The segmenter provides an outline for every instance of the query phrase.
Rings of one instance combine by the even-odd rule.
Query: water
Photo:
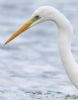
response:
[[[78,28],[78,13],[77,15],[78,9],[78,1],[76,0],[42,0],[44,1],[36,0],[0,0],[0,41],[1,45],[0,50],[0,100],[49,100],[77,100],[78,92],[78,90],[73,86],[65,72],[64,68],[61,62],[59,55],[57,43],[58,43],[58,38],[57,29],[54,23],[49,22],[34,27],[23,34],[14,41],[10,43],[7,47],[2,47],[2,46],[9,36],[19,28],[22,24],[26,22],[26,21],[31,15],[34,10],[40,6],[45,5],[49,5],[54,6],[60,10],[62,12],[69,18],[75,29],[75,33],[76,33],[73,39],[72,50],[73,54],[74,54],[77,61],[78,61],[78,37]]]

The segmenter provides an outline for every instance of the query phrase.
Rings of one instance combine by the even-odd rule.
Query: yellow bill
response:
[[[5,45],[12,41],[14,39],[18,36],[23,32],[28,29],[33,22],[33,20],[30,20],[25,24],[17,31],[5,42]]]

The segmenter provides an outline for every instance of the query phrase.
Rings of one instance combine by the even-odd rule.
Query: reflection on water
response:
[[[77,29],[78,24],[77,17],[78,1],[76,0],[72,1],[68,0],[45,0],[42,1],[38,0],[33,0],[35,1],[29,0],[9,0],[11,1],[5,0],[0,0],[0,44],[1,42],[0,51],[0,100],[49,100],[73,100],[77,100],[78,90],[74,88],[74,87],[69,80],[64,70],[64,68],[60,60],[57,43],[58,37],[56,26],[51,23],[45,23],[33,28],[26,32],[21,36],[19,37],[14,41],[10,43],[7,47],[3,47],[3,44],[10,35],[25,22],[28,17],[31,16],[32,12],[38,7],[42,5],[49,5],[54,6],[57,8],[67,16],[70,20],[75,28],[77,34],[78,30]],[[72,50],[75,55],[76,59],[78,59],[77,55],[78,47],[76,35],[73,42],[72,49]]]

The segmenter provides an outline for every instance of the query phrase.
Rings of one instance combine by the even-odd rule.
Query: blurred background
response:
[[[74,98],[74,100],[75,100],[77,95],[78,95],[78,90],[73,86],[68,77],[61,62],[58,50],[58,35],[57,28],[55,24],[51,22],[47,22],[36,26],[25,32],[5,47],[3,47],[3,45],[8,38],[13,33],[24,24],[27,20],[32,14],[34,10],[41,6],[46,5],[54,6],[55,7],[63,13],[71,22],[73,26],[75,31],[75,35],[73,38],[72,47],[72,51],[75,56],[75,58],[78,62],[78,0],[28,0],[0,0],[0,45],[1,43],[0,50],[0,100],[50,100],[68,100]]]

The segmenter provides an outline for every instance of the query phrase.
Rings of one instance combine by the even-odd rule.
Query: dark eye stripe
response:
[[[38,20],[39,18],[40,20],[40,16],[36,15],[33,19],[33,22]]]
[[[37,16],[34,17],[37,19],[41,18],[37,15]]]

